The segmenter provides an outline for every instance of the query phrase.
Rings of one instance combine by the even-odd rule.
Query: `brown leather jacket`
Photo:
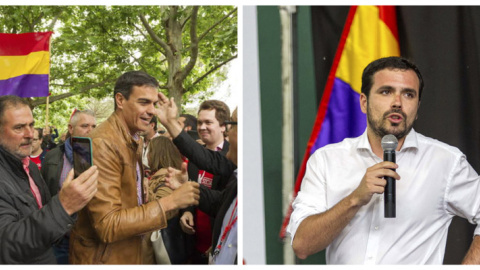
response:
[[[166,215],[159,201],[155,200],[139,206],[137,198],[136,171],[136,163],[140,165],[143,180],[142,155],[142,139],[134,140],[116,114],[114,112],[109,118],[90,133],[93,145],[93,159],[94,165],[98,166],[99,175],[98,180],[98,192],[85,208],[79,212],[77,221],[71,233],[70,240],[70,264],[130,264],[155,263],[149,238],[150,232],[167,227]],[[143,189],[143,198],[145,203],[145,193]]]

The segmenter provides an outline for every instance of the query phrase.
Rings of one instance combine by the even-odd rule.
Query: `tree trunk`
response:
[[[182,96],[184,92],[183,81],[180,77],[182,66],[182,57],[181,52],[183,48],[182,39],[182,27],[181,22],[177,19],[176,12],[178,7],[171,7],[169,17],[165,24],[166,28],[167,38],[167,43],[170,48],[172,52],[171,57],[167,58],[169,69],[168,82],[167,84],[170,96],[174,98],[178,108],[179,112],[181,112]]]

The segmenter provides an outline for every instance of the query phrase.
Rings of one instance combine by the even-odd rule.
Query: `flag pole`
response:
[[[45,127],[48,127],[49,113],[49,96],[51,95],[48,95],[46,99],[46,112],[45,123]]]
[[[48,126],[49,120],[49,101],[50,91],[48,91],[48,94],[46,100],[46,109],[45,124],[45,128],[49,127]],[[49,39],[49,62],[48,69],[49,67],[48,77],[48,81],[51,81],[50,80],[50,68],[51,50],[51,39]],[[49,86],[49,82],[48,83],[48,88]],[[50,133],[52,132],[50,129]]]
[[[282,103],[283,118],[282,125],[282,212],[285,213],[288,209],[291,198],[291,191],[293,186],[294,172],[294,164],[293,155],[294,151],[293,104],[293,59],[292,44],[293,40],[292,31],[292,16],[296,11],[295,6],[281,6],[280,11],[280,15],[282,31]],[[288,237],[283,244],[284,259],[283,264],[294,264],[296,260]]]

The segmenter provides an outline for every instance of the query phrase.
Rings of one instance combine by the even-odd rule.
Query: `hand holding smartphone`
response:
[[[73,157],[74,165],[73,163],[74,171],[74,177],[76,178],[82,173],[87,170],[93,165],[92,146],[91,139],[86,137],[72,137],[71,139],[73,151]]]

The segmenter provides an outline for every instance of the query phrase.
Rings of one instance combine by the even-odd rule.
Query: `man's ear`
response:
[[[116,93],[115,96],[115,102],[117,106],[117,108],[123,109],[123,104],[126,99],[125,98],[121,93]]]
[[[70,124],[68,124],[68,131],[71,136],[73,136],[73,126]]]
[[[365,94],[361,93],[360,95],[359,102],[360,100],[360,105],[362,112],[366,114],[367,112],[367,98]]]

